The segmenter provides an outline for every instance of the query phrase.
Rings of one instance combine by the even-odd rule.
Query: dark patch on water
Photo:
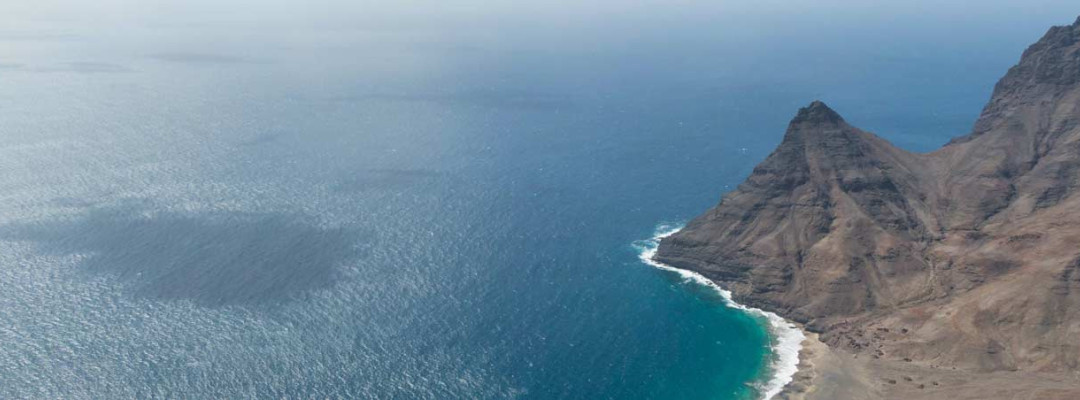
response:
[[[551,111],[574,108],[575,104],[568,96],[522,90],[473,90],[469,91],[438,93],[374,93],[334,97],[333,101],[348,103],[359,102],[415,102],[432,103],[446,106],[457,107],[467,106],[472,107],[543,111]]]
[[[163,53],[153,54],[148,57],[161,61],[186,64],[210,64],[214,65],[231,64],[245,64],[256,63],[249,59],[232,55],[205,53],[194,53],[178,52],[176,53]]]
[[[12,30],[0,32],[0,41],[67,41],[83,38],[80,36],[75,34],[63,32],[22,31]]]
[[[45,251],[61,254],[85,253],[90,255],[80,266],[88,273],[105,274],[119,278],[136,296],[167,300],[187,299],[204,306],[259,304],[287,301],[307,291],[329,287],[340,278],[339,266],[356,258],[358,241],[371,238],[342,228],[328,229],[319,227],[302,217],[279,214],[222,213],[186,214],[164,213],[149,214],[140,208],[95,209],[79,219],[0,227],[0,239],[37,242]]]
[[[93,74],[102,73],[120,73],[133,72],[130,68],[118,64],[99,62],[69,62],[56,65],[44,67],[40,67],[33,70],[35,72],[50,73],[61,72]]]

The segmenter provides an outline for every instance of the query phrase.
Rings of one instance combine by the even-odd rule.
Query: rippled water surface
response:
[[[853,122],[911,149],[928,150],[967,129],[996,78],[1047,25],[1072,21],[1056,3],[1018,19],[1005,5],[958,21],[959,10],[926,16],[900,12],[894,26],[867,10],[836,15],[825,24],[817,7],[690,2],[675,9],[653,5],[437,7],[426,11],[401,6],[322,4],[139,6],[115,0],[95,8],[59,2],[17,7],[0,31],[0,398],[576,398],[753,398],[770,356],[761,320],[723,305],[717,293],[641,263],[633,242],[649,238],[660,223],[682,223],[713,204],[775,146],[796,107],[821,97]]]

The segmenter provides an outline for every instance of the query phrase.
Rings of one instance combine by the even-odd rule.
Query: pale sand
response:
[[[818,334],[807,333],[800,354],[799,370],[793,380],[777,398],[789,400],[832,399],[857,399],[882,398],[877,386],[873,384],[866,368],[862,361],[849,354],[832,350],[818,339]]]
[[[940,399],[957,400],[1009,399],[1014,400],[1080,400],[1080,373],[1060,373],[1048,374],[1025,372],[980,372],[928,367],[909,362],[869,358],[830,348],[819,340],[816,334],[808,333],[800,354],[799,370],[792,381],[777,398],[788,400],[861,400],[884,399],[923,400]]]

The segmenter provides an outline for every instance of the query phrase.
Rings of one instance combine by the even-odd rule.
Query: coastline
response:
[[[742,305],[734,301],[730,291],[725,290],[713,281],[698,273],[673,267],[653,260],[659,241],[681,230],[681,226],[660,225],[657,229],[656,233],[641,246],[639,257],[642,262],[656,268],[677,273],[686,279],[711,288],[718,292],[728,306],[762,318],[766,321],[771,341],[772,359],[769,367],[770,377],[762,383],[760,390],[763,399],[767,400],[775,398],[782,393],[789,384],[795,380],[796,375],[800,370],[800,360],[803,353],[803,342],[808,339],[800,327],[774,313]]]
[[[812,400],[859,399],[876,399],[882,397],[874,384],[875,378],[865,364],[865,360],[860,360],[846,353],[834,351],[821,341],[816,333],[807,333],[800,353],[798,369],[792,380],[783,390],[777,398],[785,400]],[[883,377],[877,377],[876,381],[883,381]]]

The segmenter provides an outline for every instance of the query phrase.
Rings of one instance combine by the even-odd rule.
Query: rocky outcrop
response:
[[[832,347],[886,363],[899,362],[919,367],[987,373],[1071,373],[1080,370],[1080,160],[1080,18],[1072,26],[1055,27],[1025,51],[1021,59],[998,84],[971,133],[930,154],[914,154],[895,147],[883,139],[852,126],[822,102],[814,102],[798,111],[779,147],[713,209],[689,222],[683,230],[660,242],[658,261],[699,272],[729,288],[738,301],[775,312],[804,324]]]

